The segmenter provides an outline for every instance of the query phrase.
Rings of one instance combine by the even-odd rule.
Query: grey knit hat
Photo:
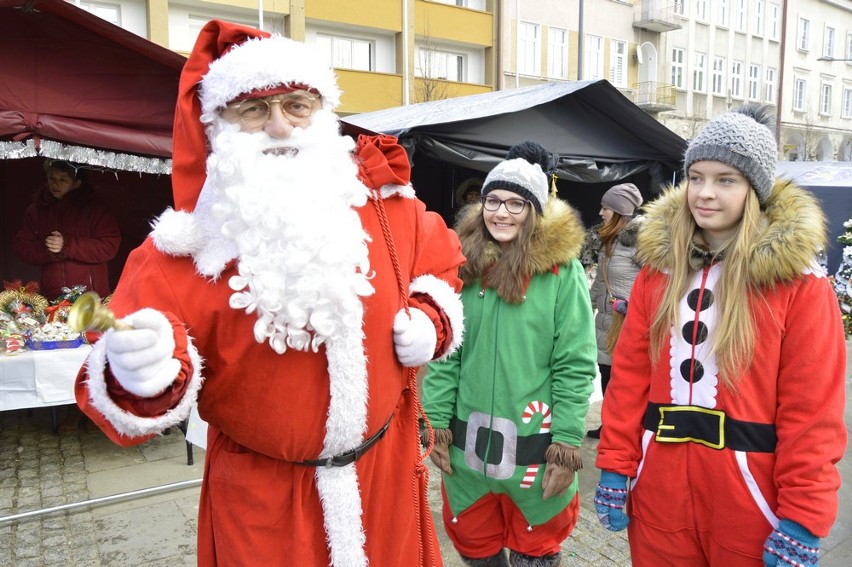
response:
[[[615,212],[623,216],[632,217],[635,213],[637,208],[643,203],[643,199],[639,190],[633,183],[624,183],[611,187],[603,196],[601,202],[602,206]]]
[[[699,134],[690,143],[685,153],[684,162],[684,172],[688,176],[689,167],[695,162],[705,160],[719,161],[735,168],[745,176],[756,193],[761,204],[765,204],[775,180],[778,157],[778,152],[773,127],[773,118],[768,108],[763,105],[749,104],[711,120]]]
[[[511,191],[531,201],[537,212],[541,214],[549,196],[548,180],[546,173],[550,157],[545,148],[536,142],[526,141],[511,147],[505,159],[491,170],[487,176],[483,185],[481,193],[483,197],[495,189]]]

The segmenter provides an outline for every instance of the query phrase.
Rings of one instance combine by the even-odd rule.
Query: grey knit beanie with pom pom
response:
[[[483,196],[496,189],[511,191],[531,201],[537,212],[541,214],[549,196],[548,180],[546,173],[549,169],[550,155],[544,147],[533,141],[525,141],[511,147],[505,159],[491,170],[485,180],[481,192]]]
[[[689,144],[684,157],[684,171],[688,177],[689,166],[698,161],[707,160],[719,161],[735,168],[745,176],[756,193],[761,204],[765,204],[775,180],[778,157],[778,152],[773,127],[773,117],[767,106],[750,104],[724,114],[710,121],[700,133]]]

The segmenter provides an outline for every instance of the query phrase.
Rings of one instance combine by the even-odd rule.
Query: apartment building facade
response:
[[[852,160],[852,23],[852,0],[577,0],[570,2],[551,1],[503,0],[501,16],[501,89],[557,80],[608,79],[628,97],[684,139],[691,139],[710,118],[749,101],[776,106],[779,149],[783,160]]]
[[[494,87],[496,72],[496,0],[67,0],[136,34],[182,54],[189,54],[201,28],[208,20],[218,18],[259,28],[317,45],[336,69],[343,96],[339,112],[343,115],[370,111],[434,99],[490,92]]]
[[[688,140],[712,117],[747,102],[760,102],[776,106],[781,159],[852,160],[852,11],[852,0],[96,0],[68,0],[152,41],[186,55],[202,25],[211,18],[225,18],[319,45],[337,71],[344,95],[340,114],[364,112],[424,101],[513,88],[551,81],[607,79],[645,111]]]

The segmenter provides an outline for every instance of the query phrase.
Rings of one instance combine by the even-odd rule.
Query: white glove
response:
[[[122,321],[129,323],[134,329],[117,331],[113,329],[106,332],[104,336],[106,356],[112,373],[123,388],[135,395],[146,398],[153,397],[159,394],[175,380],[180,370],[180,362],[174,358],[175,343],[172,325],[162,312],[151,309],[143,309],[125,317]]]
[[[422,311],[416,308],[410,308],[410,319],[403,308],[395,315],[393,329],[395,350],[399,360],[405,367],[416,367],[421,366],[431,361],[434,355],[437,344],[437,334],[432,320]]]

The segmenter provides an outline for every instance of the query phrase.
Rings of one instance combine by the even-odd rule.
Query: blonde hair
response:
[[[716,357],[719,368],[719,378],[724,385],[733,390],[742,373],[752,362],[755,343],[755,322],[751,305],[757,296],[755,284],[751,280],[749,269],[752,247],[759,233],[761,218],[759,201],[754,191],[750,189],[746,196],[744,212],[736,233],[720,250],[710,252],[721,259],[721,274],[714,293],[717,312],[717,321],[713,343],[711,348]],[[679,328],[681,323],[678,319],[678,305],[688,290],[690,275],[695,269],[690,261],[696,247],[695,241],[700,239],[700,228],[696,225],[685,196],[671,222],[671,242],[672,262],[668,283],[650,329],[652,356],[657,359],[668,339],[672,326]]]

